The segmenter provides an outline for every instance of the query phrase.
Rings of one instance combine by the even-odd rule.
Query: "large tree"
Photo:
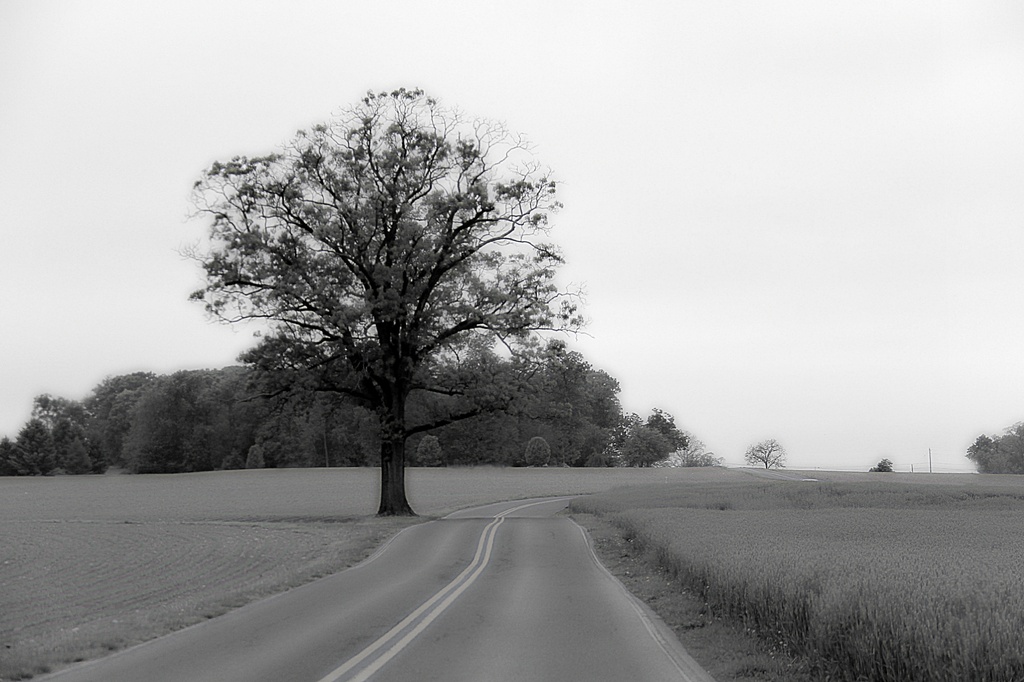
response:
[[[555,182],[537,165],[523,139],[495,122],[468,119],[420,92],[403,90],[371,94],[329,122],[300,133],[278,153],[213,164],[196,185],[198,210],[211,218],[211,240],[201,256],[208,284],[193,296],[227,321],[260,320],[269,328],[258,346],[242,357],[248,363],[285,379],[290,386],[342,394],[372,409],[378,416],[381,435],[381,491],[379,515],[413,514],[405,495],[405,446],[407,437],[502,404],[506,391],[478,388],[535,343],[536,331],[575,328],[580,323],[572,299],[554,285],[555,268],[563,261],[555,248],[545,242],[549,216],[557,207]],[[422,390],[453,399],[449,410],[425,420],[411,423],[406,410],[410,395]],[[496,359],[489,355],[499,341],[512,355]]]

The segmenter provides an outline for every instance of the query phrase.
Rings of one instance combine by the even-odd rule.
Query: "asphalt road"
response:
[[[54,682],[232,682],[471,681],[653,681],[714,682],[687,654],[660,620],[622,587],[597,560],[581,527],[558,513],[569,503],[567,498],[497,504],[461,512],[404,530],[363,564],[148,643],[42,678]]]

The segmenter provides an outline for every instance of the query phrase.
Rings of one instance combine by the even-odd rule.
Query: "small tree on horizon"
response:
[[[894,472],[892,461],[884,457],[877,465],[868,470],[871,472]]]
[[[766,469],[775,468],[783,468],[785,464],[786,452],[782,445],[775,439],[766,439],[749,447],[745,454],[745,461],[752,466],[763,465]]]
[[[669,455],[669,457],[655,465],[661,467],[713,467],[722,465],[723,458],[717,456],[712,452],[708,452],[704,443],[691,434],[686,433],[687,443],[685,447]]]

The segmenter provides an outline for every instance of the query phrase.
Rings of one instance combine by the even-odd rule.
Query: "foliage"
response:
[[[748,448],[745,454],[745,461],[751,465],[763,465],[766,469],[775,468],[782,468],[785,466],[786,452],[782,445],[778,443],[775,439],[768,439],[752,445]]]
[[[671,454],[665,459],[655,464],[655,466],[666,467],[708,467],[721,466],[723,459],[706,450],[705,444],[691,434],[686,433],[687,444],[682,448]]]
[[[877,465],[868,470],[871,472],[894,472],[893,463],[888,458],[883,458]]]
[[[645,421],[633,412],[623,416],[613,431],[608,446],[609,458],[623,466],[649,467],[664,461],[673,453],[686,448],[690,437],[676,427],[673,415],[656,408]]]
[[[59,466],[53,472],[82,473],[102,471],[107,462],[131,472],[148,473],[235,469],[257,466],[271,468],[373,465],[379,459],[380,439],[376,414],[330,393],[299,392],[273,396],[265,375],[243,366],[213,370],[188,370],[169,375],[139,373],[105,378],[84,401],[77,402],[51,396],[38,396],[36,410],[52,440],[68,444],[62,452],[55,449]],[[443,451],[443,464],[523,466],[528,441],[537,435],[553,446],[550,464],[576,466],[614,464],[605,454],[611,434],[622,417],[617,397],[618,383],[603,371],[594,369],[578,354],[554,346],[538,357],[511,408],[459,421],[430,432]],[[408,412],[423,421],[446,411],[445,398],[422,392],[411,399]],[[17,455],[13,440],[0,447],[0,475],[26,474],[36,471]],[[423,436],[408,443],[409,454],[419,466],[428,463],[414,453]]]
[[[660,434],[666,439],[672,453],[686,448],[688,441],[688,436],[676,426],[674,418],[672,415],[658,408],[654,408],[651,415],[646,419],[646,427]]]
[[[135,473],[191,472],[220,469],[346,466],[369,466],[379,460],[380,438],[376,414],[332,393],[307,391],[275,395],[273,378],[253,368],[229,367],[216,370],[190,370],[168,375],[138,373],[107,377],[82,402],[46,395],[36,397],[33,410],[53,440],[67,446],[54,451],[58,464],[53,473],[84,473],[102,471],[108,463]],[[644,422],[635,414],[623,416],[618,398],[618,382],[604,371],[593,368],[579,353],[553,343],[534,357],[529,373],[519,381],[516,398],[507,409],[453,422],[431,432],[443,454],[439,460],[416,452],[420,443],[430,442],[426,433],[406,444],[411,461],[420,466],[493,464],[505,466],[528,466],[527,447],[533,437],[548,442],[551,453],[542,460],[550,466],[586,466],[645,465],[660,458],[672,442],[687,444],[659,465],[712,465],[718,462],[691,433],[673,433],[674,417],[658,409]],[[447,397],[423,391],[411,397],[407,412],[423,423],[447,412]],[[24,463],[10,439],[0,443],[0,475],[27,475],[36,469]],[[501,383],[502,365],[494,358],[476,368]]]
[[[430,467],[444,466],[445,463],[442,450],[437,437],[432,435],[426,435],[420,441],[417,447],[416,454],[416,461],[419,466]]]
[[[1006,429],[1003,434],[990,436],[980,435],[967,451],[966,456],[975,462],[980,473],[1024,473],[1024,422],[1020,422]]]
[[[528,466],[547,466],[551,460],[551,450],[550,446],[546,440],[539,436],[532,437],[527,446],[525,454],[525,461]]]
[[[18,454],[14,442],[8,437],[4,436],[0,441],[0,476],[13,476],[19,474],[18,459]]]
[[[231,400],[238,390],[232,383],[242,379],[236,372],[215,372],[205,371],[183,371],[155,380],[142,393],[133,409],[130,429],[123,442],[125,464],[135,473],[175,473],[213,470],[222,466],[225,459],[248,450],[248,442],[253,438],[250,432],[245,444],[235,443],[239,430],[224,427],[231,421],[234,405]]]
[[[617,395],[619,388],[618,382],[604,371],[593,368],[580,353],[567,350],[559,345],[552,345],[542,367],[532,382],[532,393],[525,409],[530,416],[530,426],[552,444],[556,463],[571,466],[581,466],[606,449],[612,432],[623,415]]]
[[[82,403],[64,398],[44,394],[35,397],[32,415],[45,425],[50,434],[56,460],[56,468],[66,473],[81,474],[94,471],[101,472],[105,467],[102,456],[93,464],[87,448],[88,438],[86,432],[88,421],[88,414]]]
[[[438,439],[443,451],[446,464],[450,466],[469,466],[478,464],[517,465],[522,464],[526,444],[533,430],[528,426],[529,420],[524,414],[513,415],[506,412],[495,412],[450,424],[432,432]]]
[[[14,444],[13,454],[11,464],[18,475],[45,475],[53,473],[57,466],[57,460],[52,435],[43,420],[37,417],[33,417],[22,427]]]
[[[83,406],[89,416],[89,422],[86,430],[94,462],[100,461],[104,465],[124,467],[126,463],[123,454],[123,442],[131,426],[132,415],[136,404],[144,391],[156,378],[154,374],[147,372],[138,372],[130,374],[108,377],[101,382],[83,402]]]
[[[666,458],[671,452],[671,441],[661,433],[654,429],[642,426],[631,432],[623,444],[620,453],[620,462],[626,466],[649,467]]]
[[[265,467],[265,460],[263,454],[263,447],[258,444],[254,444],[249,449],[247,453],[245,464],[245,469],[257,469]]]
[[[211,246],[202,259],[208,285],[193,295],[213,313],[228,321],[259,320],[271,331],[244,358],[247,364],[281,376],[283,386],[300,377],[309,388],[345,395],[373,411],[379,420],[381,443],[381,514],[411,514],[404,492],[405,443],[410,435],[507,405],[515,383],[488,381],[492,369],[504,380],[522,364],[495,362],[489,353],[498,340],[517,357],[533,349],[536,330],[576,329],[581,323],[571,299],[560,293],[554,283],[555,268],[563,261],[553,246],[543,242],[551,212],[558,208],[554,181],[537,166],[523,140],[492,121],[469,121],[418,91],[401,90],[372,94],[334,120],[301,133],[280,153],[213,164],[196,186],[196,206],[211,219]],[[418,391],[447,397],[447,413],[427,422],[413,423],[407,420],[408,398]]]

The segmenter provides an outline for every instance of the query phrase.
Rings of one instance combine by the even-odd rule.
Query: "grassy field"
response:
[[[74,661],[92,658],[195,623],[258,598],[278,592],[357,563],[397,530],[416,521],[375,518],[379,472],[373,468],[239,471],[181,475],[0,478],[0,680],[24,679]],[[664,483],[679,480],[679,471],[604,469],[412,469],[407,486],[411,503],[426,518],[441,516],[456,509],[510,499],[592,493],[627,484]]]
[[[723,478],[710,473],[692,479],[613,491],[573,502],[574,510],[602,515],[650,552],[681,586],[700,595],[712,613],[741,619],[772,644],[782,644],[817,661],[820,679],[940,682],[944,680],[1005,681],[1024,680],[1024,652],[1019,645],[1024,622],[1024,477],[812,474],[818,482]]]

